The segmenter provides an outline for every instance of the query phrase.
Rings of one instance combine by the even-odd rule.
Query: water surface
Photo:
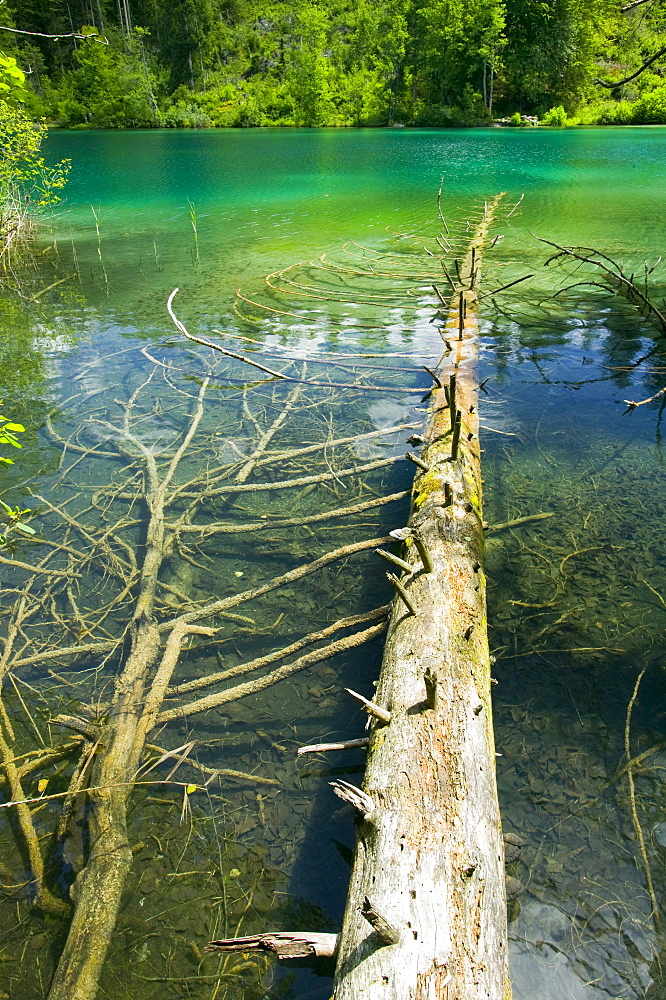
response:
[[[495,718],[500,796],[505,825],[528,839],[515,872],[528,887],[509,913],[515,997],[599,1000],[660,995],[662,936],[651,905],[635,822],[641,824],[657,900],[663,899],[665,737],[660,713],[666,583],[662,514],[663,476],[658,400],[624,417],[622,399],[646,399],[666,382],[655,340],[656,330],[627,303],[591,286],[551,295],[578,278],[543,266],[549,250],[535,238],[600,247],[637,272],[661,254],[666,157],[666,129],[584,130],[363,131],[297,130],[51,134],[47,153],[74,161],[67,200],[52,225],[56,249],[21,278],[23,299],[5,299],[2,396],[31,429],[21,461],[7,476],[8,486],[36,474],[29,488],[91,526],[125,517],[124,540],[140,549],[142,516],[121,493],[138,455],[122,426],[123,407],[141,385],[131,420],[142,445],[165,462],[182,435],[203,375],[213,376],[200,432],[182,470],[184,482],[206,470],[227,485],[323,475],[322,481],[284,490],[227,493],[196,514],[206,522],[279,522],[400,493],[412,483],[404,440],[424,419],[422,363],[435,363],[441,349],[423,241],[441,230],[434,199],[443,175],[442,209],[459,241],[490,195],[508,192],[483,281],[489,289],[531,272],[531,281],[485,303],[482,378],[490,377],[482,404],[486,517],[491,526],[536,513],[552,517],[488,533],[490,643],[496,657]],[[164,749],[195,742],[190,754],[207,772],[182,764],[182,780],[211,784],[188,798],[167,783],[137,792],[131,818],[136,861],[121,925],[104,978],[106,996],[119,997],[328,997],[327,968],[273,971],[270,961],[200,957],[210,937],[287,928],[336,929],[341,918],[355,827],[328,785],[338,775],[360,783],[364,752],[296,758],[298,744],[362,736],[363,721],[340,692],[348,685],[370,696],[382,654],[377,639],[239,701],[170,723],[154,740]],[[344,519],[187,540],[164,566],[160,614],[261,584],[339,546],[382,535],[404,522],[408,508],[404,497]],[[181,663],[181,681],[228,669],[390,599],[382,565],[367,551],[235,611],[214,643],[194,646]],[[47,719],[105,702],[115,661],[82,657],[19,667],[6,695],[22,754],[41,740],[63,742]],[[28,893],[8,881],[0,925],[1,971],[14,998],[44,997],[61,928],[30,910]],[[209,336],[303,382],[263,384],[257,370],[183,341],[165,311],[166,298],[177,287],[175,307],[192,334]],[[55,588],[34,620],[45,641],[55,642],[55,613],[80,641],[85,630],[65,590]],[[73,838],[47,859],[53,881],[72,880],[76,859]],[[264,455],[273,460],[238,479],[261,439],[289,406]],[[627,707],[641,669],[645,668],[627,735],[634,764],[634,814],[626,772]],[[45,536],[72,539],[60,516],[26,498],[39,512]],[[87,570],[98,605],[113,599],[109,576],[93,566]],[[7,827],[2,850],[17,871],[24,864]],[[68,764],[45,773],[55,790],[69,776]],[[122,633],[121,606],[104,624],[112,638]],[[340,475],[341,468],[384,461],[360,475]],[[40,813],[44,831],[53,827],[57,801]],[[221,768],[258,776],[264,784],[213,772]],[[265,285],[263,275],[300,262],[295,269]],[[42,550],[22,544],[16,555],[31,562]],[[394,277],[412,267],[413,283]],[[30,717],[18,696],[30,693]]]

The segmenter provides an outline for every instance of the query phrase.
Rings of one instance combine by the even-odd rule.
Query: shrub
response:
[[[49,167],[40,155],[40,147],[46,131],[46,124],[42,121],[34,122],[21,107],[23,75],[12,58],[3,57],[0,66],[0,260],[5,268],[11,252],[15,251],[21,237],[28,234],[35,218],[41,211],[59,201],[59,192],[66,182],[70,161],[63,161],[54,167]]]
[[[191,102],[180,101],[165,110],[156,114],[157,125],[163,128],[209,128],[213,126],[213,122],[210,116],[196,104]]]
[[[543,115],[540,122],[542,125],[554,127],[564,127],[567,123],[567,114],[564,108],[560,105],[549,110]]]
[[[666,124],[666,83],[659,87],[650,93],[645,95],[634,104],[631,115],[631,123],[641,125]]]
[[[114,128],[134,128],[151,127],[156,124],[156,113],[152,89],[152,78],[141,60],[139,46],[140,39],[132,39],[126,51],[102,43],[95,27],[83,26],[82,31],[89,40],[77,48],[74,54],[76,69],[64,76],[58,85],[47,90],[51,112],[59,123],[67,127]]]

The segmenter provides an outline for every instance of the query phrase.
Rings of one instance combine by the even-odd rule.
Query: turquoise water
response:
[[[412,483],[403,442],[424,419],[422,364],[436,362],[441,342],[433,327],[432,265],[420,248],[440,230],[434,199],[443,175],[442,207],[454,244],[464,246],[465,224],[497,190],[508,192],[483,280],[489,290],[530,272],[532,280],[484,303],[482,377],[490,376],[482,402],[486,518],[491,526],[537,513],[549,518],[488,533],[489,617],[496,666],[495,717],[500,795],[505,825],[528,839],[516,873],[528,888],[509,911],[514,992],[520,1000],[660,997],[662,932],[653,915],[624,766],[627,708],[637,677],[646,667],[628,728],[635,781],[634,799],[658,902],[665,888],[663,658],[666,582],[662,513],[664,479],[659,400],[623,417],[623,399],[644,399],[666,384],[660,353],[657,329],[628,303],[590,285],[552,294],[593,273],[542,267],[549,251],[536,237],[597,247],[638,273],[663,251],[666,129],[413,131],[253,130],[234,132],[52,133],[47,155],[73,159],[67,199],[51,224],[53,249],[20,274],[21,294],[1,302],[6,339],[0,395],[28,427],[25,452],[6,478],[12,500],[33,507],[42,538],[62,539],[78,553],[90,542],[45,502],[54,503],[92,532],[113,529],[124,543],[85,562],[72,594],[56,580],[34,585],[36,608],[22,639],[44,648],[123,635],[123,600],[98,624],[128,572],[127,548],[141,550],[145,513],[135,498],[138,450],[122,429],[123,405],[137,392],[130,425],[158,461],[167,461],[187,424],[202,377],[212,376],[200,429],[178,475],[185,481],[214,474],[227,490],[196,511],[195,523],[253,524],[267,520],[272,528],[185,538],[163,564],[158,616],[260,585],[334,548],[382,535],[406,518],[407,497],[336,520],[282,526],[279,522],[401,494]],[[108,997],[328,997],[330,969],[275,969],[269,960],[201,958],[210,938],[275,929],[335,930],[341,918],[354,827],[327,784],[339,775],[360,782],[364,752],[295,757],[299,744],[361,736],[363,719],[342,698],[345,685],[370,695],[382,653],[377,639],[241,699],[183,719],[177,714],[195,695],[171,692],[172,720],[153,738],[161,750],[192,745],[180,775],[201,788],[187,797],[167,780],[174,758],[158,766],[161,783],[136,792],[129,815],[134,864],[121,922],[102,983]],[[214,642],[197,641],[180,662],[178,682],[239,666],[348,616],[371,611],[390,599],[378,559],[364,551],[233,610]],[[48,720],[60,713],[102,712],[117,662],[112,652],[18,664],[5,686],[18,755],[64,737]],[[0,976],[12,998],[44,997],[63,927],[32,910],[14,830],[2,832],[5,894],[0,921]],[[54,892],[66,893],[86,846],[76,810],[59,845],[49,840],[61,806],[55,799],[34,816]],[[256,369],[183,340],[166,312],[166,297],[178,286],[175,309],[188,328],[297,380],[288,384],[264,382]],[[25,779],[33,794],[39,776],[60,792],[74,764],[67,758]],[[234,492],[234,486],[316,476],[325,478],[289,489]],[[257,443],[288,409],[256,467],[244,474]],[[22,542],[14,556],[32,565],[47,549]],[[4,567],[3,586],[26,587],[27,572]],[[296,264],[294,269],[266,286],[265,274]],[[355,476],[340,469],[384,462]],[[663,295],[658,268],[649,281]]]

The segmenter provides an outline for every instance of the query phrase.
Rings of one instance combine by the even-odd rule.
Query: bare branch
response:
[[[663,46],[636,71],[632,74],[619,81],[604,81],[598,78],[594,80],[595,83],[607,89],[615,89],[635,79],[654,63],[659,57],[666,53],[666,46]],[[647,2],[647,0],[637,0],[637,2],[628,6],[631,7],[636,6],[640,3]],[[630,8],[622,8],[625,10]]]
[[[619,9],[621,13],[626,13],[631,10],[646,3],[651,2],[651,0],[631,0],[633,1],[623,6]]]
[[[9,26],[0,25],[0,30],[5,31],[24,36],[39,37],[54,40],[73,38],[74,39],[84,41],[96,41],[105,45],[109,44],[107,39],[103,36],[95,34],[84,34],[76,32],[72,32],[63,34],[52,34],[26,30],[17,29]]]
[[[197,700],[179,708],[171,709],[161,713],[157,719],[157,724],[179,719],[188,718],[192,715],[214,708],[262,690],[307,667],[353,648],[381,635],[386,630],[386,621],[362,631],[355,633],[323,648],[312,652],[278,668],[274,671],[253,681],[249,681],[226,690]]]

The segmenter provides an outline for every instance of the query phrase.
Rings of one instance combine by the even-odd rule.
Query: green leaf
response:
[[[11,422],[7,422],[4,426],[3,430],[6,430],[18,432],[24,432],[25,428],[22,424]]]

